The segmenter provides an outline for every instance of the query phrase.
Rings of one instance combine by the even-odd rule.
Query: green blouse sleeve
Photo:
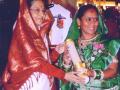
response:
[[[103,70],[107,68],[110,63],[111,65],[112,61],[112,57],[115,57],[117,54],[119,50],[120,46],[120,40],[109,40],[104,43],[105,47],[105,52],[103,53],[98,57],[96,57],[96,61],[95,59],[91,64],[91,67],[94,69],[98,69]]]
[[[108,49],[109,53],[113,56],[116,56],[119,50],[120,46],[120,40],[111,40],[108,45]]]

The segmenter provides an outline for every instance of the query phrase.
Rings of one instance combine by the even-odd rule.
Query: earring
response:
[[[80,29],[80,26],[78,26],[78,29]]]

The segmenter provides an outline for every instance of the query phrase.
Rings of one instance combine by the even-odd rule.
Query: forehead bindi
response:
[[[92,9],[91,9],[87,10],[87,11],[92,14],[96,14],[97,16],[97,14],[96,10]]]
[[[94,13],[95,13],[97,12],[93,9],[89,9],[89,12]]]

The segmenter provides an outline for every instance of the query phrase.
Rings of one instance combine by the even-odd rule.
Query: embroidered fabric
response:
[[[50,85],[49,80],[47,75],[44,74],[39,72],[34,72],[26,81],[20,88],[19,90],[51,90],[52,84],[50,88]],[[41,83],[41,81],[42,81],[42,82]]]

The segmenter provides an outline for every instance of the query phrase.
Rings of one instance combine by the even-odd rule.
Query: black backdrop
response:
[[[19,7],[19,0],[0,0],[0,76],[2,76],[2,73],[4,69],[7,62],[8,50],[11,39],[12,33],[12,29],[14,22],[15,22]]]

